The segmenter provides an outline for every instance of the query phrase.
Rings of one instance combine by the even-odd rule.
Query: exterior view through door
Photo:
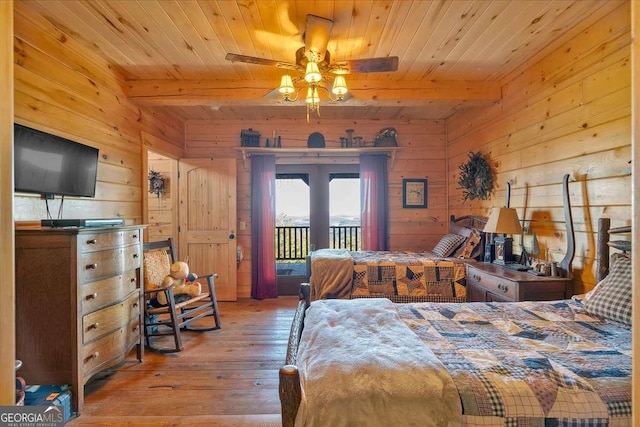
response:
[[[360,218],[360,185],[358,173],[358,165],[326,165],[277,165],[276,186],[276,222],[275,237],[276,269],[279,295],[298,295],[300,282],[308,281],[307,258],[311,250],[326,248],[341,248],[358,251],[361,247]]]

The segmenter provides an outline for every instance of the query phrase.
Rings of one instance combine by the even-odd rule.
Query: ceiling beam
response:
[[[241,105],[270,106],[286,104],[276,93],[273,81],[205,80],[135,80],[127,82],[127,97],[134,103],[150,106],[237,106]],[[344,102],[351,106],[376,106],[380,107],[391,106],[419,107],[428,105],[436,101],[449,101],[470,102],[474,104],[494,103],[501,99],[501,89],[498,81],[428,81],[355,80],[348,82],[350,98]],[[326,99],[328,94],[321,92],[321,99]]]

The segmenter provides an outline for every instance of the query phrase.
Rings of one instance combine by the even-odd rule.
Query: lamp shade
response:
[[[304,79],[308,83],[318,83],[322,79],[322,75],[320,73],[319,68],[317,62],[309,61],[306,66],[306,70]]]
[[[293,84],[292,79],[290,75],[283,75],[281,79],[281,83],[279,88],[279,92],[282,94],[286,94],[287,95],[292,94],[295,90]]]
[[[501,207],[499,208],[493,208],[488,220],[483,231],[486,232],[504,234],[522,234],[522,228],[516,210],[512,208]]]
[[[335,77],[333,86],[332,91],[333,94],[340,98],[340,97],[344,97],[344,96],[347,92],[348,91],[345,78],[341,75],[339,75]]]

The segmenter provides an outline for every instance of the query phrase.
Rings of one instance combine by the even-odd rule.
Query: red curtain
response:
[[[362,249],[376,251],[388,250],[388,231],[387,227],[388,219],[388,186],[387,155],[371,154],[361,154],[360,159],[361,212],[362,245]]]
[[[275,188],[276,178],[275,155],[270,155],[251,156],[251,203],[252,261],[252,287],[251,294],[254,299],[274,298],[278,296],[276,277],[275,248]]]

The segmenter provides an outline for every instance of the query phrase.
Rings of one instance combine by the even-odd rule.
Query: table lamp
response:
[[[513,239],[505,235],[522,234],[522,228],[516,210],[512,208],[501,207],[499,208],[493,208],[485,226],[483,231],[487,233],[494,233],[499,234],[494,238],[495,250],[495,254],[493,262],[502,265],[509,263],[514,262],[513,249]]]

